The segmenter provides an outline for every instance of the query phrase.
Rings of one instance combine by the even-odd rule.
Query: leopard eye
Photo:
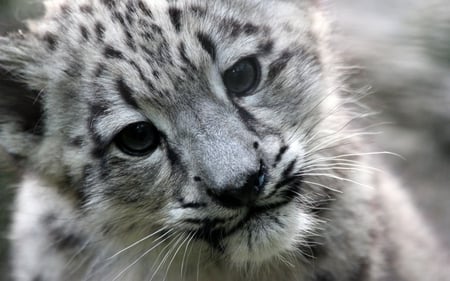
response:
[[[247,57],[236,62],[233,66],[226,70],[223,76],[223,82],[229,93],[231,93],[239,97],[250,95],[254,89],[258,86],[260,78],[260,65],[255,57]]]
[[[160,136],[155,126],[148,122],[139,122],[128,125],[122,131],[118,133],[114,139],[115,144],[120,150],[126,154],[133,156],[144,156],[154,151],[159,144],[160,140]]]

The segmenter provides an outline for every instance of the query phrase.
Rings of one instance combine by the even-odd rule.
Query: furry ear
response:
[[[43,121],[41,97],[40,91],[33,87],[39,78],[32,74],[37,68],[36,53],[36,49],[32,49],[28,41],[22,36],[17,36],[13,37],[0,37],[0,147],[3,149],[15,159],[22,159],[26,158],[34,147],[36,147],[43,133]]]

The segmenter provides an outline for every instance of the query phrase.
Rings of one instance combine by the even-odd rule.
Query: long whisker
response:
[[[139,240],[135,242],[123,249],[119,251],[110,257],[106,260],[112,259],[116,257],[126,251],[152,237],[156,235],[161,232],[167,230],[164,228],[162,228],[150,234]]]
[[[165,247],[162,249],[161,253],[163,253],[169,246],[170,248],[166,253],[161,260],[161,261],[153,272],[153,273],[149,281],[152,281],[154,277],[155,277],[159,270],[166,261],[168,257],[176,247],[181,239],[183,238],[183,234],[181,233]],[[159,257],[155,260],[158,260],[160,255],[157,256]]]
[[[171,233],[166,237],[162,236],[155,239],[155,242],[159,240],[162,240],[157,243],[157,244],[153,246],[149,249],[147,250],[130,264],[118,273],[114,279],[111,281],[115,281],[116,280],[133,266],[137,263],[144,257],[160,245],[169,239],[173,237],[176,233]]]
[[[195,236],[195,233],[192,233],[189,240],[186,245],[185,250],[183,254],[181,265],[180,274],[181,272],[181,280],[184,280],[183,276],[184,274],[184,264],[187,256],[188,258],[191,252],[192,248],[192,246],[190,249],[189,247],[191,242]],[[187,251],[188,249],[189,248],[189,252]]]

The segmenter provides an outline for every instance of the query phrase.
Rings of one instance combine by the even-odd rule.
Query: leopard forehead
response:
[[[96,104],[100,101],[110,108],[121,105],[150,109],[153,118],[175,112],[172,108],[188,107],[196,99],[225,99],[220,75],[240,58],[252,55],[260,57],[268,75],[272,78],[293,52],[300,50],[312,58],[314,50],[309,50],[311,34],[306,31],[310,29],[306,14],[289,3],[276,3],[277,9],[270,8],[274,3],[267,1],[146,1],[139,0],[120,1],[55,1],[49,2],[45,19],[33,24],[31,30],[45,47],[39,55],[42,61],[42,71],[47,77],[44,87],[48,97],[54,101],[64,115],[72,111],[73,103]],[[267,23],[269,17],[276,20]]]

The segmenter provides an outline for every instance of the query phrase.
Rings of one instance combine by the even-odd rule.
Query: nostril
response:
[[[216,200],[220,204],[225,207],[234,208],[246,206],[251,205],[257,198],[263,189],[267,179],[266,172],[266,167],[261,160],[259,170],[248,175],[245,182],[242,186],[238,187],[232,186],[227,186],[223,188],[215,188],[207,190],[209,196]]]

